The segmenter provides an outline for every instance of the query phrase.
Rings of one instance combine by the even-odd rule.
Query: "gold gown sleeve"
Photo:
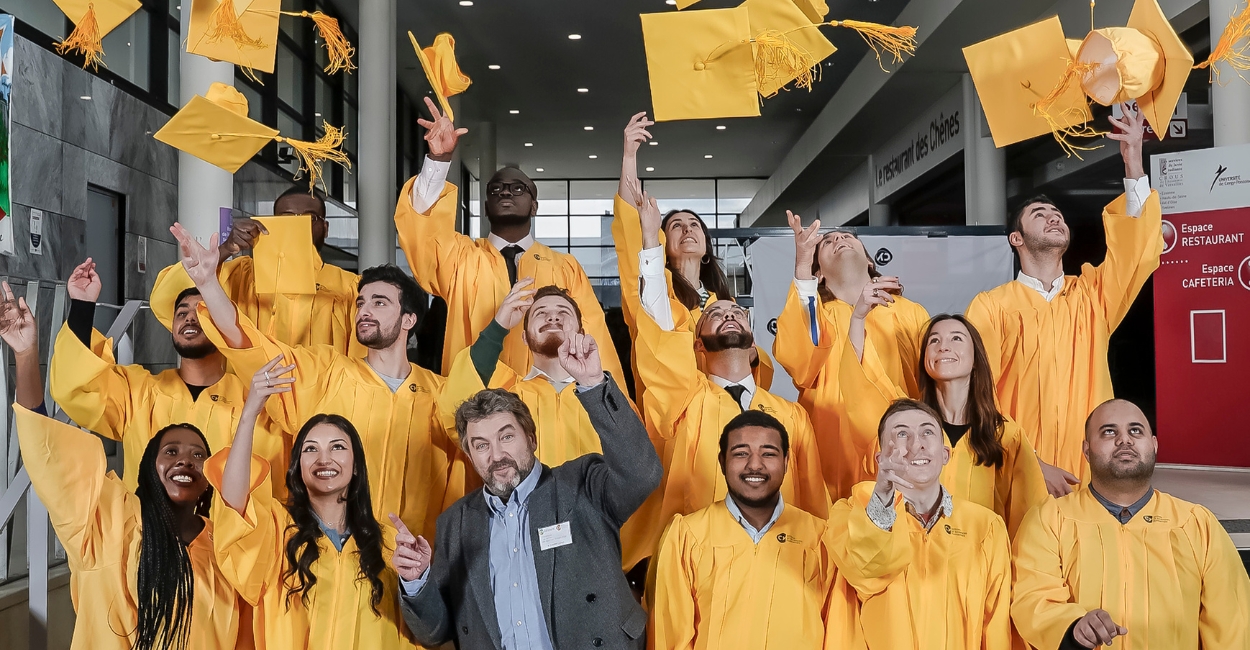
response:
[[[1013,543],[1014,584],[1011,617],[1020,636],[1031,645],[1040,648],[1057,648],[1072,623],[1086,614],[1088,610],[1072,600],[1060,559],[1059,541],[1056,529],[1058,510],[1051,506],[1043,506],[1029,511],[1022,522]]]
[[[1050,496],[1036,455],[1017,424],[1005,416],[1001,439],[1004,449],[1004,465],[1000,471],[996,488],[1000,501],[1005,507],[1004,519],[1009,536],[1014,539],[1027,512],[1032,508],[1049,500]]]
[[[638,255],[643,249],[640,218],[636,208],[628,203],[619,194],[614,196],[614,216],[611,226],[611,231],[616,253],[622,298],[621,303],[625,320],[632,332],[636,327],[636,315],[633,308],[640,303],[639,265]]]
[[[810,421],[805,410],[796,405],[795,430],[789,432],[792,453],[796,464],[796,476],[791,477],[797,498],[796,507],[822,519],[828,519],[831,501],[823,474],[821,460]]]
[[[1163,246],[1161,209],[1158,192],[1153,189],[1138,218],[1126,215],[1126,198],[1123,194],[1104,208],[1103,219],[1107,245],[1106,259],[1097,268],[1084,264],[1079,281],[1091,283],[1100,299],[1106,322],[1112,331],[1116,328],[1133,303],[1145,282],[1159,265]]]
[[[413,206],[411,196],[416,177],[412,177],[403,187],[396,206],[394,217],[399,243],[417,282],[429,293],[447,299],[457,273],[464,271],[459,261],[475,248],[470,238],[456,231],[455,220],[458,201],[458,187],[446,181],[439,197],[427,213],[418,213]]]
[[[582,322],[584,331],[595,339],[599,352],[603,369],[611,374],[623,394],[628,395],[629,391],[621,363],[606,323],[606,316],[584,270],[572,254],[563,257],[565,268],[563,274],[566,279],[564,287],[574,299],[582,312]]]
[[[1007,531],[1000,518],[996,517],[992,520],[989,533],[982,543],[980,549],[987,567],[988,583],[985,590],[986,598],[984,614],[984,629],[982,635],[982,650],[1005,650],[1011,647],[1011,629],[1010,610],[1012,594],[1012,573],[1011,556]]]
[[[1235,648],[1239,650],[1250,650],[1250,609],[1246,608],[1250,600],[1250,579],[1242,568],[1242,561],[1231,539],[1212,512],[1202,507],[1196,521],[1194,547],[1206,551],[1201,566],[1203,578],[1198,614],[1199,648]]]
[[[114,440],[121,440],[127,430],[136,407],[133,400],[142,389],[143,383],[152,381],[152,377],[144,368],[137,373],[130,372],[129,368],[115,364],[107,342],[96,330],[92,330],[93,349],[88,349],[70,329],[67,322],[61,328],[55,341],[53,354],[49,366],[50,393],[54,401],[61,406],[74,422],[87,429]]]
[[[970,303],[965,313],[965,317],[974,326],[981,338],[985,349],[991,372],[995,380],[995,387],[997,392],[998,382],[1003,379],[1002,370],[1002,333],[999,326],[998,313],[993,304],[986,293],[982,292],[976,295]]]
[[[286,525],[289,519],[284,507],[271,497],[270,467],[267,461],[254,454],[252,458],[248,502],[242,514],[226,504],[221,497],[222,474],[231,448],[227,447],[214,454],[205,464],[204,473],[214,489],[212,517],[214,528],[214,551],[220,570],[243,599],[253,606],[258,605],[265,590],[271,587],[282,588],[279,582]]]
[[[255,320],[259,307],[255,289],[251,257],[239,256],[220,264],[218,268],[218,277],[222,287],[240,312]],[[172,323],[176,298],[184,290],[195,286],[183,267],[180,261],[163,269],[158,274],[149,297],[149,302],[153,315],[161,322],[167,324]]]
[[[860,484],[853,495],[834,504],[828,521],[832,532],[830,547],[839,572],[859,595],[862,600],[885,591],[912,561],[912,550],[905,527],[896,524],[891,531],[883,531],[869,519],[861,500],[864,491],[871,495],[870,484]],[[911,516],[904,513],[898,517]]]
[[[652,640],[648,647],[654,650],[693,650],[695,646],[695,636],[698,625],[697,605],[694,599],[693,564],[688,556],[689,531],[681,515],[675,515],[662,537],[658,550],[652,560],[654,579],[654,594],[650,611],[651,623],[647,628]]]
[[[812,341],[811,328],[807,306],[803,304],[792,281],[785,305],[777,320],[777,331],[773,347],[773,355],[778,363],[789,373],[796,386],[803,388],[812,388],[817,384],[831,354],[837,337],[846,335],[845,328],[836,328],[825,316],[820,300],[817,298],[815,311],[819,328],[819,343],[814,345]]]
[[[639,375],[646,390],[644,407],[662,438],[671,439],[675,433],[675,421],[685,409],[694,395],[707,380],[699,370],[694,350],[694,333],[678,326],[674,331],[666,331],[660,328],[651,317],[640,309],[638,316],[638,333],[634,341]],[[686,310],[679,310],[680,304],[673,302],[675,318]]]

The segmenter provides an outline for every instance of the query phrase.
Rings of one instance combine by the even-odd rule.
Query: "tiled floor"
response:
[[[1221,521],[1228,522],[1227,527],[1231,529],[1230,535],[1238,549],[1250,549],[1250,470],[1220,469],[1178,465],[1159,465],[1156,469],[1153,483],[1155,488],[1185,500],[1202,504],[1214,512]]]

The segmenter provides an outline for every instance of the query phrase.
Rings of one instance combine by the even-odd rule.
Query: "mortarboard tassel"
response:
[[[767,81],[778,78],[785,79],[794,78],[796,88],[807,88],[810,92],[814,79],[813,69],[819,73],[818,62],[811,54],[788,38],[782,32],[775,30],[765,30],[756,35],[752,40],[756,45],[755,60],[757,82],[761,88],[767,85]]]
[[[834,20],[824,24],[836,27],[843,27],[855,30],[873,50],[876,56],[881,70],[886,71],[880,57],[882,50],[890,53],[893,63],[901,63],[903,54],[914,55],[917,46],[916,37],[917,28],[910,26],[893,26],[853,20]]]
[[[319,11],[310,13],[304,10],[301,15],[312,19],[316,25],[320,38],[324,41],[329,58],[329,62],[323,71],[333,74],[341,71],[348,72],[357,68],[351,61],[356,51],[341,31],[338,20]]]
[[[315,142],[311,142],[296,140],[279,136],[274,140],[291,146],[302,162],[295,176],[297,179],[306,171],[309,177],[310,194],[322,176],[321,167],[323,161],[328,160],[339,164],[350,169],[351,163],[347,156],[340,148],[345,140],[346,133],[344,129],[337,128],[324,123],[325,134]]]
[[[1032,106],[1035,115],[1042,117],[1049,125],[1055,139],[1068,157],[1075,156],[1082,159],[1078,151],[1091,151],[1102,147],[1099,145],[1087,147],[1073,144],[1067,140],[1072,137],[1097,137],[1106,133],[1099,131],[1084,121],[1077,125],[1060,126],[1061,118],[1068,117],[1074,109],[1069,109],[1057,116],[1051,113],[1050,108],[1070,87],[1075,82],[1091,72],[1101,64],[1097,62],[1082,62],[1075,59],[1068,59],[1063,75],[1058,83],[1043,97]]]
[[[83,17],[76,25],[74,29],[67,38],[55,45],[57,53],[63,55],[67,52],[80,52],[84,57],[83,69],[90,65],[94,71],[99,65],[103,65],[103,52],[102,43],[93,3],[91,3]]]
[[[1211,81],[1219,82],[1220,71],[1216,64],[1221,61],[1226,62],[1244,79],[1242,72],[1250,69],[1250,56],[1245,53],[1250,44],[1235,48],[1237,42],[1250,35],[1250,3],[1239,13],[1232,17],[1222,33],[1217,43],[1212,49],[1210,56],[1204,61],[1194,66],[1194,69],[1210,68]]]
[[[266,43],[262,40],[248,36],[244,29],[235,10],[233,0],[221,0],[210,16],[209,27],[206,33],[209,42],[215,42],[225,38],[230,38],[240,47],[248,47],[256,49],[262,49],[267,47]]]

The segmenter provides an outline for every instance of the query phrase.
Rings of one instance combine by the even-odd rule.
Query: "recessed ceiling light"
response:
[[[80,96],[80,100],[90,100],[93,98],[89,95],[82,95],[84,96]]]
[[[586,131],[593,131],[595,127],[591,126],[585,126],[582,128]]]
[[[496,64],[490,64],[489,66],[488,64],[488,69],[493,70],[499,70],[500,66]]]
[[[676,0],[666,0],[666,4],[671,5],[677,5]]]
[[[647,143],[651,146],[655,146],[658,145],[658,141],[652,140]]]
[[[597,155],[593,154],[592,154],[587,157],[590,159],[597,159]]]
[[[315,117],[322,117],[322,113],[318,112],[316,112],[315,115]]]
[[[703,157],[706,159],[709,159],[713,158],[713,155],[709,154],[707,154]]]
[[[726,130],[727,127],[724,125],[718,125],[714,128],[716,128],[716,130]]]
[[[653,167],[646,167],[644,171],[651,172],[655,171],[655,168]]]
[[[535,168],[536,172],[544,172],[544,168],[540,167],[536,167],[538,168]]]
[[[512,109],[508,111],[510,112],[509,113],[514,115],[519,114],[520,111],[516,109]]]
[[[569,34],[568,37],[569,40],[579,40],[582,38],[580,34]]]
[[[577,91],[579,93],[587,93],[589,92],[588,88],[578,88]]]
[[[532,147],[533,145],[533,143],[529,142],[524,143],[525,148],[526,147]]]
[[[474,4],[472,0],[460,0],[459,5],[463,7],[469,7],[474,5],[472,4]]]

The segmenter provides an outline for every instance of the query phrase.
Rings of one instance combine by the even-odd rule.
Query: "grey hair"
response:
[[[461,403],[455,412],[455,424],[459,439],[461,449],[467,455],[469,454],[467,433],[467,427],[470,423],[479,421],[500,413],[509,413],[513,415],[530,441],[536,444],[536,426],[528,406],[515,394],[503,389],[485,389]]]

